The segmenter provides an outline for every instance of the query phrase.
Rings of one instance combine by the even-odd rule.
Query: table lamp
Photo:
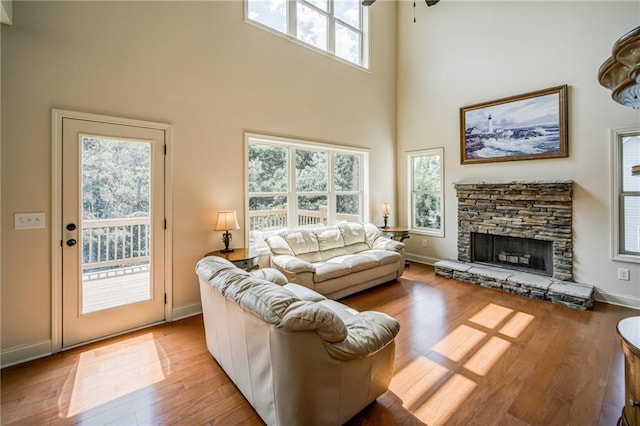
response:
[[[389,213],[390,207],[389,203],[383,203],[383,217],[384,223],[382,228],[384,229],[388,229],[389,228],[388,223]]]
[[[240,228],[237,220],[236,211],[234,210],[229,210],[225,211],[218,211],[217,221],[214,230],[219,231],[225,231],[222,239],[226,247],[220,252],[225,253],[232,252],[235,250],[229,248],[229,244],[232,238],[232,236],[228,230],[235,230]]]

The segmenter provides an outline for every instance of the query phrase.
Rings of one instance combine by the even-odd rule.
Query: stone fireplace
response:
[[[572,209],[573,181],[537,181],[495,184],[483,183],[455,184],[458,200],[458,223],[457,260],[440,260],[434,264],[436,275],[455,279],[532,298],[547,300],[576,309],[590,309],[594,303],[594,286],[573,282]]]
[[[499,184],[481,183],[455,184],[458,200],[458,260],[464,262],[477,262],[494,264],[510,269],[523,270],[550,276],[559,280],[573,280],[572,221],[572,205],[573,181],[514,182]],[[486,243],[490,248],[483,247]]]

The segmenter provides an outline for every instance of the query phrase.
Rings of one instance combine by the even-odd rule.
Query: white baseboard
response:
[[[0,369],[21,363],[48,356],[52,354],[52,340],[45,340],[40,342],[32,344],[19,346],[3,350],[0,354]]]
[[[196,303],[189,305],[183,306],[173,309],[172,314],[172,321],[174,321],[186,318],[197,315],[202,313],[202,307],[201,303]]]
[[[424,256],[412,253],[406,253],[405,256],[406,260],[433,266],[436,262],[440,260],[440,259]]]
[[[640,310],[640,297],[631,296],[617,293],[603,291],[600,289],[596,288],[596,300],[602,302],[625,307],[633,309]]]

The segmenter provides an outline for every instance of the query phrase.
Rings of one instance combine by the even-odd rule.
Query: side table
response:
[[[618,425],[640,426],[640,316],[636,316],[623,319],[617,324],[617,331],[621,339],[621,344],[625,359],[625,405],[622,411],[622,415],[618,422]]]
[[[231,262],[237,267],[248,271],[259,267],[258,261],[259,253],[253,249],[243,248],[235,248],[233,252],[228,252],[224,253],[220,251],[213,251],[206,254],[204,256],[216,256],[221,257]]]
[[[410,238],[409,229],[401,227],[394,226],[392,227],[378,227],[381,232],[388,235],[392,239],[402,242],[407,239]],[[405,267],[409,267],[410,265],[408,261],[405,261]]]

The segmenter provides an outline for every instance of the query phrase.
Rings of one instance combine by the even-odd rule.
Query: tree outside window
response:
[[[443,148],[436,148],[407,154],[408,185],[409,191],[408,197],[409,203],[408,211],[409,215],[408,222],[413,232],[429,235],[444,236],[443,213]]]
[[[287,139],[252,135],[247,137],[248,217],[250,236],[250,245],[260,245],[267,235],[287,227],[320,226],[349,221],[365,221],[363,206],[367,196],[364,181],[364,165],[367,160],[366,152],[351,152],[347,149],[321,144],[314,144]]]

